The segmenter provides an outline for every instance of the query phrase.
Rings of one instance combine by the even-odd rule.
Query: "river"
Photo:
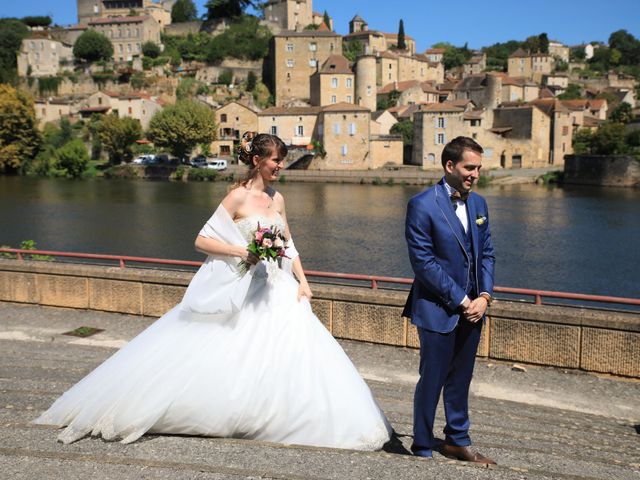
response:
[[[516,185],[479,189],[489,204],[493,240],[497,256],[496,285],[505,286],[640,298],[640,191],[629,189],[604,189],[580,187],[553,188],[533,185]],[[0,177],[0,244],[16,246],[24,239],[33,239],[41,249],[195,260],[204,258],[192,248],[195,236],[227,191],[228,183],[191,183],[114,180],[78,180],[13,177]],[[403,235],[405,207],[409,198],[422,190],[419,186],[284,183],[276,185],[287,201],[287,213],[293,236],[306,268],[326,271],[408,277],[412,276]]]

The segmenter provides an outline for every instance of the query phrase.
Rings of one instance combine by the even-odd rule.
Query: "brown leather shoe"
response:
[[[445,457],[464,461],[492,465],[496,465],[496,462],[484,456],[477,452],[475,452],[468,446],[455,446],[444,443],[439,446],[439,452]]]

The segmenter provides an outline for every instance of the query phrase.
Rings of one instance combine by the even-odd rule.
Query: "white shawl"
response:
[[[203,264],[193,277],[186,291],[180,306],[181,318],[185,320],[208,321],[225,321],[239,311],[244,303],[251,282],[256,272],[255,266],[250,268],[244,275],[240,272],[239,264],[240,258],[226,255],[209,255]],[[246,246],[247,242],[239,230],[224,206],[219,205],[215,212],[199,232],[201,236],[215,239],[230,245]],[[289,258],[284,261],[282,265],[283,270],[291,273],[291,265],[298,253],[291,239],[288,243],[286,254]]]

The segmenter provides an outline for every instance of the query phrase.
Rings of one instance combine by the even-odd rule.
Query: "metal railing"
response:
[[[117,262],[120,268],[127,268],[127,262],[133,263],[194,267],[200,267],[202,262],[194,261],[163,259],[145,257],[67,252],[43,250],[31,250],[8,248],[0,248],[0,254],[14,254],[18,260],[23,260],[27,257],[40,255],[44,256],[98,260],[103,260]],[[640,306],[640,299],[552,291],[495,286],[494,292],[499,293],[532,297],[534,305],[542,305],[545,297],[550,298],[635,306]],[[305,275],[310,277],[367,282],[371,289],[377,289],[380,283],[402,285],[409,285],[413,284],[413,279],[407,278],[372,275],[353,274],[305,270]]]

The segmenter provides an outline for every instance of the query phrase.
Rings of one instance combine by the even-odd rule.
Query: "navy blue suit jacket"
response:
[[[493,286],[495,258],[491,240],[488,209],[485,199],[472,191],[467,200],[469,223],[475,259],[471,262],[465,248],[464,230],[456,214],[443,181],[413,197],[409,202],[406,215],[405,234],[411,263],[415,277],[403,316],[411,318],[412,323],[421,328],[440,333],[448,333],[454,330],[460,317],[459,306],[467,292],[470,273],[477,279],[477,291],[493,294]],[[475,272],[470,272],[470,265],[475,265]]]

